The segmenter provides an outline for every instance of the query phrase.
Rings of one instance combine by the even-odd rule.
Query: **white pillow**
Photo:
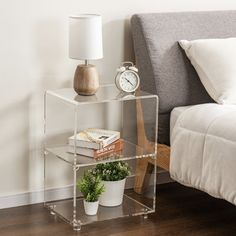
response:
[[[209,94],[217,103],[222,104],[236,104],[236,38],[228,38],[224,39],[202,39],[190,41],[184,40],[179,41],[180,46],[184,49],[187,56],[191,62],[198,74],[202,83]]]

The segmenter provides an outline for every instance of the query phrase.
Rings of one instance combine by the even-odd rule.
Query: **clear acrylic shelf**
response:
[[[99,209],[97,215],[93,216],[89,216],[85,214],[84,213],[83,199],[78,197],[77,202],[76,210],[77,214],[76,217],[79,219],[81,226],[84,225],[92,223],[97,221],[101,221],[115,219],[123,217],[143,215],[143,214],[154,212],[152,209],[141,203],[139,198],[139,201],[136,201],[131,194],[124,194],[124,197],[122,205],[115,207],[109,207],[99,206]],[[72,200],[63,200],[59,202],[49,202],[47,205],[48,208],[53,210],[52,211],[56,214],[58,214],[61,218],[65,220],[69,223],[73,223],[73,204]]]
[[[55,90],[50,90],[46,91],[46,95],[50,95],[69,103],[76,105],[88,104],[99,103],[115,101],[124,100],[131,100],[140,98],[155,97],[155,98],[158,96],[150,94],[144,91],[137,91],[136,93],[132,94],[123,93],[118,90],[115,85],[111,84],[101,85],[100,87],[96,94],[91,96],[85,96],[79,95],[71,88],[67,88]]]
[[[125,161],[138,158],[155,158],[157,153],[153,153],[149,152],[143,148],[129,142],[125,141],[124,145],[124,149],[120,152],[108,155],[104,155],[103,157],[96,159],[89,157],[81,155],[75,155],[72,153],[67,152],[69,146],[49,147],[45,150],[55,155],[59,158],[68,163],[72,165],[76,164],[78,167],[91,166],[101,163],[111,162],[116,161]]]
[[[68,222],[77,230],[83,225],[94,222],[128,216],[145,215],[155,212],[156,192],[156,166],[152,166],[146,173],[144,166],[140,169],[140,163],[147,163],[150,158],[155,162],[156,158],[158,97],[139,90],[134,94],[123,94],[113,85],[102,85],[94,96],[81,96],[76,94],[72,88],[68,88],[56,90],[50,90],[45,93],[45,125],[44,130],[45,134],[44,147],[44,201],[45,205],[50,211]],[[77,181],[83,175],[84,171],[95,166],[99,163],[113,162],[116,161],[124,161],[128,163],[133,173],[126,179],[125,192],[122,205],[115,207],[105,207],[99,206],[98,214],[95,216],[87,216],[84,211],[82,195],[77,188]],[[124,148],[119,152],[97,159],[80,155],[76,155],[76,150],[73,154],[68,152],[68,138],[87,128],[95,128],[119,131],[122,139],[124,140]],[[141,182],[145,183],[145,187],[143,191],[139,191]],[[72,146],[75,151],[76,147]],[[149,145],[147,149],[147,141]]]

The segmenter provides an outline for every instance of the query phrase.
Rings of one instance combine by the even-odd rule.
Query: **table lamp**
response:
[[[102,19],[100,15],[94,14],[83,14],[79,15],[74,15],[69,17],[69,57],[73,59],[84,60],[86,64],[81,64],[77,66],[74,77],[74,90],[80,95],[91,95],[95,94],[99,87],[99,76],[95,65],[89,64],[89,60],[94,60],[99,59],[103,57],[102,32]]]

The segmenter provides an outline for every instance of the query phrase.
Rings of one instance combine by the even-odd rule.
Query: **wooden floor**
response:
[[[184,187],[176,183],[172,183],[158,186],[157,211],[155,214],[149,216],[149,220],[143,220],[139,217],[132,217],[98,223],[82,227],[81,232],[77,233],[72,230],[71,226],[56,218],[50,215],[48,211],[43,208],[42,204],[0,210],[0,236],[26,236],[30,235],[39,236],[67,236],[74,235],[101,236],[105,235],[120,236],[147,236],[156,235],[160,236],[164,235],[183,236],[198,235],[202,236],[207,235],[233,236],[236,235],[236,207],[222,200],[218,200],[211,197],[206,194],[199,191]]]

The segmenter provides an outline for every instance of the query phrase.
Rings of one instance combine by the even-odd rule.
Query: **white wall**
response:
[[[72,13],[100,13],[103,17],[104,53],[104,59],[96,62],[101,74],[101,83],[113,82],[116,67],[124,60],[133,59],[129,26],[130,16],[135,13],[146,12],[155,12],[199,10],[236,9],[236,1],[232,0],[137,0],[88,0],[84,1],[74,0],[0,0],[0,128],[0,196],[10,195],[42,189],[43,177],[43,165],[41,147],[43,132],[43,92],[48,89],[70,86],[77,61],[70,60],[67,53],[68,33],[68,15]]]

